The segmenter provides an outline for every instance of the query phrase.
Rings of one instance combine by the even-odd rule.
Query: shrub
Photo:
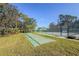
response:
[[[74,36],[67,36],[67,38],[72,39],[76,39],[76,37]]]
[[[8,33],[15,34],[15,33],[19,33],[20,32],[18,28],[12,28],[8,30]]]

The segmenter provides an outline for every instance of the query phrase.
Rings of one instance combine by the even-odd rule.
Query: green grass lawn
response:
[[[62,38],[58,38],[58,37],[51,35],[53,36],[44,35],[36,33],[33,34],[35,34],[49,38],[54,39],[57,41],[55,42],[54,42],[42,45],[39,47],[37,47],[37,53],[38,51],[40,56],[41,54],[44,55],[69,55],[67,56],[74,55],[79,55],[79,41],[77,39],[76,41],[70,40],[66,39],[68,40]],[[78,42],[77,43],[77,41],[78,41]]]
[[[14,34],[16,35],[11,35],[7,37],[0,37],[0,55],[33,55],[32,52],[33,54],[33,49],[31,43],[26,39],[25,38],[23,35],[24,34]]]
[[[62,38],[58,38],[54,36],[50,37],[51,36],[41,35],[42,36],[56,40],[57,41],[45,44],[35,47],[33,47],[31,43],[26,39],[28,38],[24,38],[26,37],[21,33],[19,34],[11,35],[7,37],[0,37],[0,55],[5,55],[3,56],[11,55],[9,56],[13,55],[11,56],[20,55],[22,56],[23,55],[29,56],[27,55],[38,55],[36,56],[41,55],[41,56],[45,55],[49,55],[47,56],[53,55],[57,55],[55,56],[60,55],[58,56],[63,55],[69,55],[67,56],[72,55],[79,55],[79,42],[68,40],[66,40]],[[35,33],[33,34],[38,34],[36,33]]]

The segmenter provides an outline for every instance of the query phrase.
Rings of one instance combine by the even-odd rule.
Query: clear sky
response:
[[[69,14],[74,16],[78,16],[79,18],[79,4],[70,4],[64,3],[66,4],[59,3],[61,4],[57,3],[53,3],[47,4],[49,3],[42,3],[44,4],[40,3],[39,4],[37,3],[38,4],[34,3],[16,3],[15,5],[14,3],[15,7],[16,5],[20,12],[21,12],[27,15],[32,18],[36,19],[36,20],[38,27],[39,27],[43,26],[48,27],[49,23],[53,22],[56,23],[58,18],[58,15],[61,14]]]

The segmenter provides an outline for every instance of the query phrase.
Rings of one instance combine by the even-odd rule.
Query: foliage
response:
[[[8,31],[6,31],[10,29],[8,28],[15,28],[16,26],[16,22],[18,18],[18,11],[15,6],[14,6],[10,4],[6,4],[8,3],[4,4],[0,4],[0,31],[2,35],[5,34],[5,30],[8,34]]]
[[[58,24],[54,24],[52,21],[49,25],[49,30],[48,28],[49,32],[58,32],[59,31],[59,27]]]
[[[3,35],[10,33],[24,32],[31,32],[35,29],[36,25],[36,23],[35,19],[31,18],[24,14],[19,12],[20,11],[16,8],[17,7],[11,4],[5,3],[4,4],[0,4],[0,34]],[[21,18],[21,19],[20,20],[20,18]],[[23,21],[22,22],[22,20],[23,20]]]
[[[69,36],[69,30],[71,26],[71,24],[78,18],[76,16],[68,15],[59,15],[60,25],[60,31],[62,34],[62,28],[63,26],[67,28],[67,36]]]
[[[36,23],[35,19],[31,18],[28,17],[28,16],[21,13],[21,17],[24,21],[23,22],[23,28],[24,32],[30,32],[34,31],[35,27],[36,27]]]

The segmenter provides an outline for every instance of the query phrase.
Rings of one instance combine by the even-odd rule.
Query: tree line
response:
[[[47,31],[56,32],[60,32],[61,37],[63,32],[64,32],[68,33],[67,34],[68,37],[70,32],[75,33],[79,33],[79,20],[77,16],[69,15],[60,14],[58,18],[58,20],[57,24],[54,24],[52,21],[49,25],[49,29],[48,27],[49,30]]]
[[[33,18],[31,18],[21,12],[20,13],[16,6],[12,5],[13,4],[3,3],[5,4],[0,4],[0,35],[13,34],[21,32],[26,33],[26,32],[30,32],[34,31],[34,30],[36,26],[36,20]]]

